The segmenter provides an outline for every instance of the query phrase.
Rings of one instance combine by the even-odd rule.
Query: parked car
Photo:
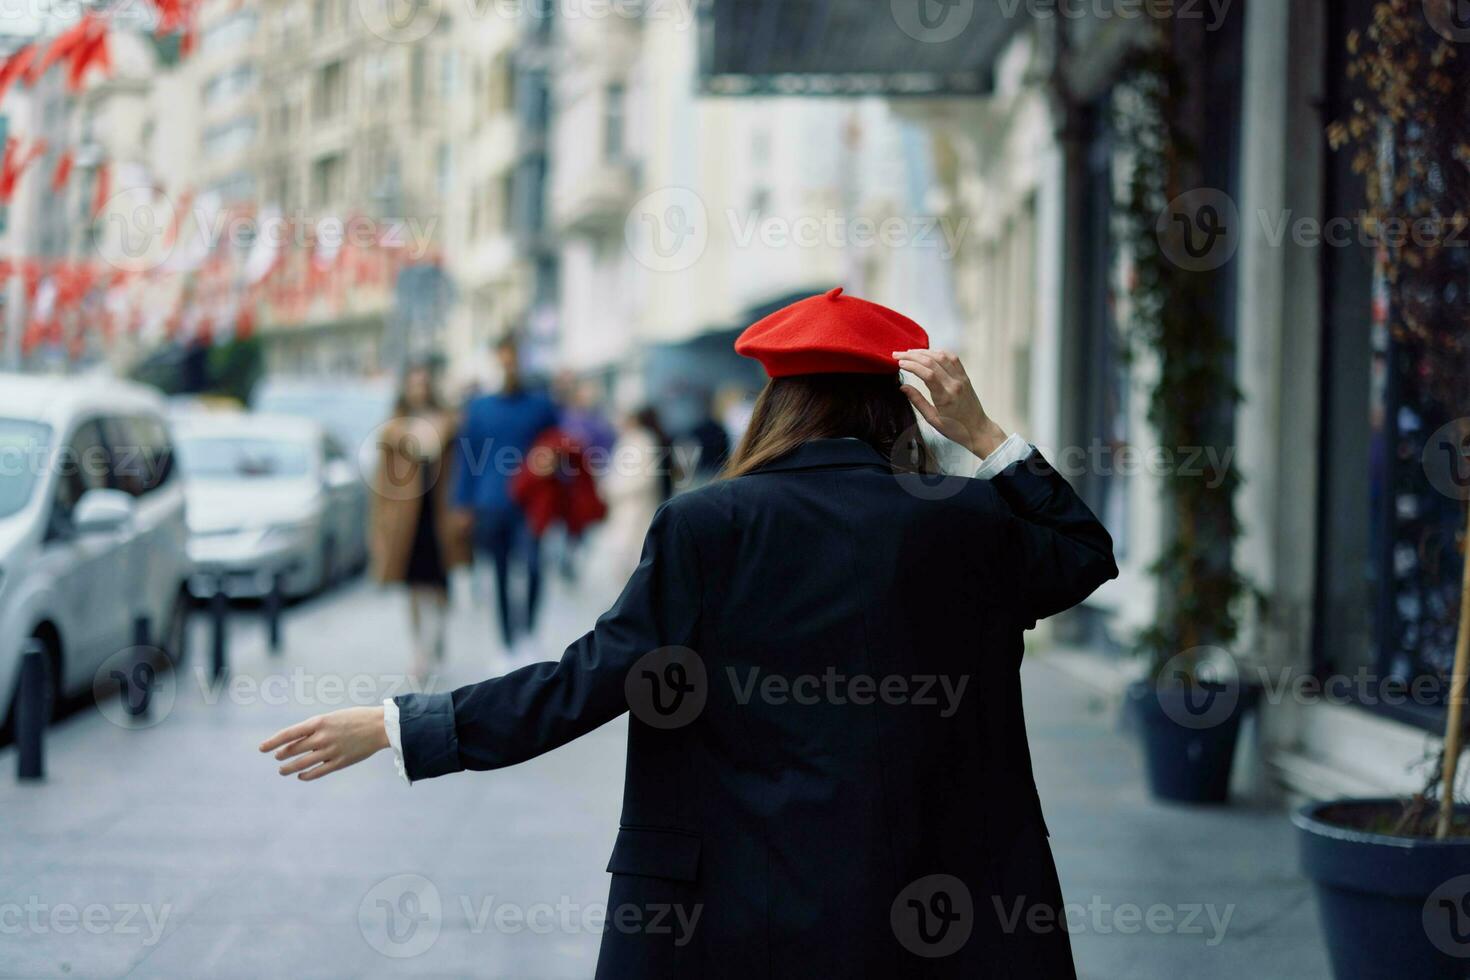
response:
[[[184,492],[175,472],[162,398],[148,388],[103,378],[61,378],[0,374],[0,689],[6,727],[12,720],[21,653],[30,638],[42,641],[52,698],[88,689],[106,658],[133,645],[135,619],[148,616],[151,641],[173,656],[181,652],[186,607],[183,589],[189,575]]]
[[[270,376],[259,381],[252,392],[251,407],[257,412],[306,418],[318,422],[342,444],[357,462],[363,474],[371,474],[377,465],[378,451],[372,437],[376,428],[391,417],[396,390],[392,382],[384,378]]]
[[[220,581],[231,598],[262,597],[271,590],[275,574],[282,574],[284,594],[298,597],[324,588],[364,562],[367,548],[367,491],[356,466],[338,440],[315,422],[295,417],[228,412],[181,412],[173,417],[178,459],[188,500],[189,554],[195,568],[188,587],[195,596],[212,595]]]

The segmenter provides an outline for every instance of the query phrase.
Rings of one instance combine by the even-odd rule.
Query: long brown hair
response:
[[[810,374],[771,379],[757,398],[748,428],[722,472],[721,478],[740,477],[784,456],[812,439],[855,437],[869,444],[891,462],[896,472],[934,472],[933,460],[920,434],[917,417],[906,395],[900,389],[900,375],[895,374]]]

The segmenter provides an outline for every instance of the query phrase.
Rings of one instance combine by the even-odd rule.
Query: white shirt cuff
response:
[[[980,465],[973,475],[977,479],[989,480],[1014,464],[1029,458],[1033,451],[1029,443],[1017,433],[1012,433],[996,450],[982,460]]]
[[[396,770],[405,783],[411,785],[411,781],[406,772],[402,748],[400,725],[399,710],[393,698],[383,700],[385,730],[393,755]]]

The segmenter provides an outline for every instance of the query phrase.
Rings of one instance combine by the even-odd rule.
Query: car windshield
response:
[[[264,392],[253,405],[255,410],[266,414],[295,416],[319,422],[346,445],[360,445],[391,413],[391,394],[370,389],[359,390],[349,389],[320,393],[277,389]]]
[[[29,502],[45,466],[49,454],[51,429],[46,424],[0,417],[0,519],[19,512]]]
[[[196,436],[179,439],[176,448],[176,454],[185,476],[192,478],[270,478],[306,476],[310,471],[309,449],[304,443],[255,437]]]

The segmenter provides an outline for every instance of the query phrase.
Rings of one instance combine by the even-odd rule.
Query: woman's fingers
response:
[[[936,372],[929,364],[900,355],[898,362],[901,369],[923,380],[927,385],[931,385],[936,377]]]
[[[944,351],[912,350],[894,353],[901,368],[917,376],[937,395],[941,392],[947,395],[959,388],[965,377],[956,357]]]
[[[902,385],[900,389],[908,398],[920,415],[934,428],[939,429],[942,421],[937,409],[913,387],[909,385]]]
[[[315,749],[280,767],[279,774],[285,776],[301,772],[311,767],[328,761],[331,757],[326,749]]]
[[[298,779],[305,781],[310,781],[316,779],[345,767],[346,762],[338,757],[327,760],[313,769],[299,774]]]
[[[304,780],[311,780],[357,763],[389,747],[383,719],[383,709],[379,707],[355,707],[329,712],[281,731],[261,745],[261,751],[276,749],[276,759],[288,762],[279,768],[280,775],[295,775]]]
[[[284,746],[275,753],[275,759],[280,760],[287,759],[312,749],[321,748],[322,739],[318,735],[313,734]]]
[[[283,729],[259,745],[259,751],[263,753],[268,752],[303,738],[316,731],[320,718],[314,717],[290,727]]]

